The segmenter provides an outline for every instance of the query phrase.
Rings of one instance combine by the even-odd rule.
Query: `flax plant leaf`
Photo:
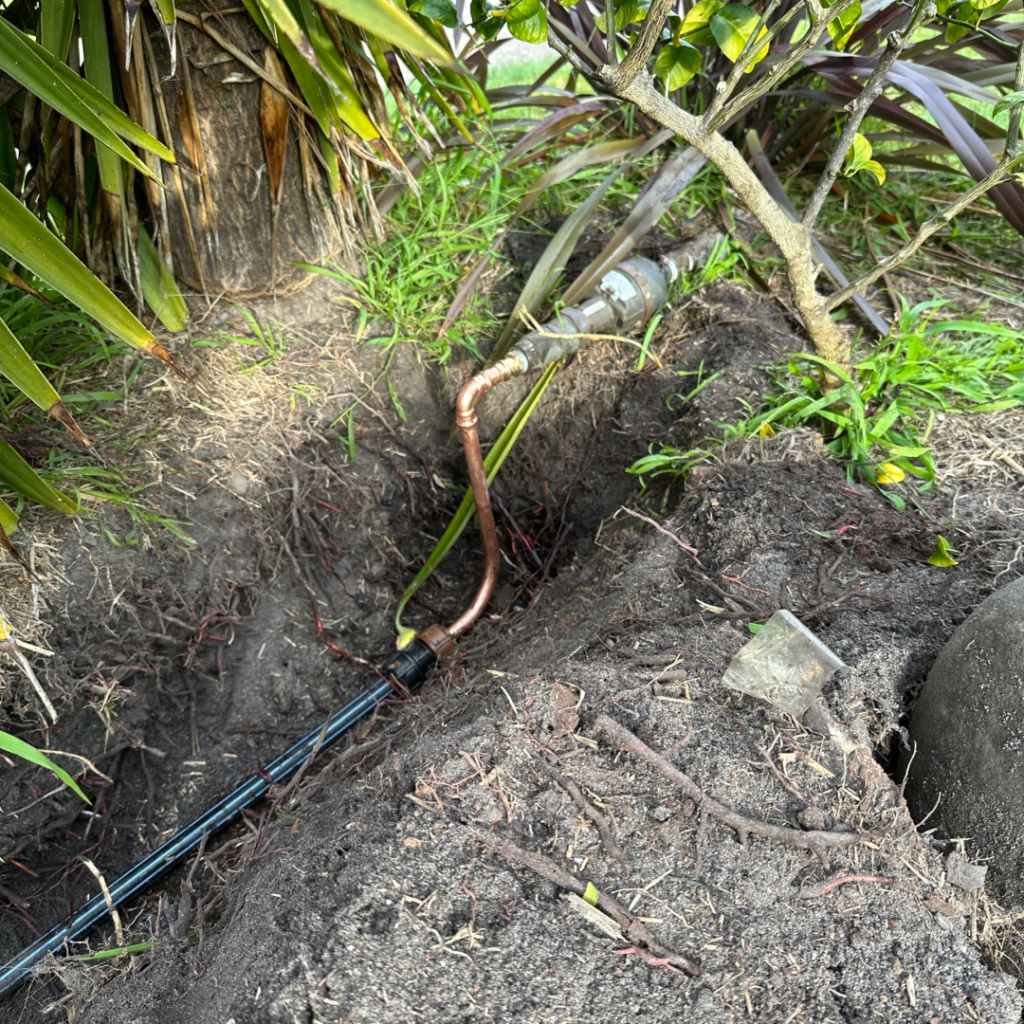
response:
[[[0,249],[8,253],[33,273],[91,316],[115,336],[167,363],[172,363],[169,353],[111,291],[78,260],[44,225],[39,222],[11,192],[0,186]]]
[[[151,175],[149,169],[128,147],[123,140],[129,140],[169,162],[174,162],[174,155],[169,149],[138,126],[121,110],[63,63],[5,19],[0,18],[0,66],[17,81],[46,103],[104,143],[144,174]]]
[[[0,731],[0,749],[44,768],[56,774],[60,780],[77,794],[84,801],[89,805],[90,802],[82,790],[70,775],[39,750],[22,740],[6,732]]]
[[[406,11],[390,0],[324,0],[323,6],[336,10],[342,17],[378,37],[414,55],[441,65],[450,65],[454,63],[452,55],[423,28],[414,21]]]

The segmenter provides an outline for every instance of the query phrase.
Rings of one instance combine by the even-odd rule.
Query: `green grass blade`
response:
[[[517,410],[483,461],[488,485],[493,481],[514,445],[560,365],[556,362],[546,369]],[[395,624],[400,637],[406,632],[401,621],[402,613],[411,598],[423,583],[434,571],[462,533],[475,510],[475,502],[471,489],[467,491],[453,519],[422,567],[403,594],[398,604],[395,617]]]
[[[840,379],[853,386],[854,382],[847,371],[833,362],[811,353],[800,353],[799,358],[812,362],[822,367],[833,374]]]
[[[18,738],[6,732],[0,731],[0,749],[53,772],[87,804],[91,803],[78,785],[70,775],[33,746]]]

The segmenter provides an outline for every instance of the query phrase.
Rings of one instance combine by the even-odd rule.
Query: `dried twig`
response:
[[[1024,467],[1009,453],[995,442],[985,435],[978,432],[977,435],[983,442],[989,446],[992,455],[1001,460],[1017,474],[1024,477]]]
[[[78,858],[93,875],[99,883],[102,893],[115,928],[117,945],[122,948],[125,944],[125,939],[121,919],[113,900],[107,884],[103,875],[92,861],[83,855]]]
[[[798,800],[803,803],[807,803],[807,799],[800,790],[776,765],[772,759],[768,750],[758,744],[757,749],[760,753],[780,784]]]
[[[614,519],[620,512],[624,512],[647,523],[668,537],[681,548],[696,557],[699,553],[696,549],[681,540],[668,530],[663,527],[651,518],[636,511],[622,506],[615,514]]]
[[[582,896],[587,889],[584,883],[559,867],[543,855],[523,850],[517,846],[493,834],[472,828],[471,833],[474,839],[487,849],[509,860],[523,865],[559,887]],[[626,938],[635,943],[644,945],[656,956],[665,958],[666,962],[681,968],[693,976],[698,976],[702,973],[700,967],[692,961],[663,947],[650,933],[644,924],[632,915],[613,898],[602,892],[599,896],[597,905],[618,923]]]
[[[584,814],[594,822],[600,834],[605,850],[619,862],[626,874],[630,873],[631,867],[624,853],[614,840],[608,819],[589,803],[575,782],[569,777],[541,761],[547,774],[565,790]]]
[[[805,831],[756,821],[728,808],[709,797],[690,778],[653,750],[627,729],[607,716],[602,715],[597,720],[595,732],[597,737],[613,745],[629,749],[657,769],[667,778],[681,787],[704,812],[737,831],[743,839],[748,833],[806,848],[854,846],[866,837],[856,832]]]
[[[13,639],[10,634],[10,628],[5,619],[0,614],[0,631],[3,635],[0,639],[0,651],[8,655],[18,666],[29,681],[54,723],[58,722],[58,715],[53,705],[34,672],[29,662],[18,650]]]
[[[849,115],[805,210],[803,223],[809,230],[813,227],[865,116],[876,99],[886,87],[888,75],[902,52],[923,22],[935,12],[930,0],[919,0],[905,18],[904,30],[888,34],[884,53],[879,57],[871,74],[858,96],[848,105]]]
[[[882,876],[873,876],[853,874],[849,873],[849,869],[842,869],[826,881],[802,890],[800,894],[801,899],[813,899],[824,895],[841,885],[849,883],[889,883],[892,879]]]

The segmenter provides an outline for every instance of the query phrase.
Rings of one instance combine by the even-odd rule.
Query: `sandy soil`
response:
[[[763,364],[800,345],[783,314],[731,287],[691,297],[667,319],[655,348],[665,368],[634,374],[635,351],[594,348],[561,373],[497,485],[506,567],[490,613],[415,701],[386,707],[307,773],[300,786],[263,804],[123,912],[128,942],[155,938],[153,951],[96,965],[55,959],[6,1002],[3,1020],[95,1024],[261,1024],[360,1021],[690,1021],[695,1022],[1018,1021],[1022,1010],[1006,939],[1013,914],[947,880],[948,856],[972,850],[914,830],[897,785],[885,773],[911,700],[945,639],[1014,563],[1024,508],[1019,479],[995,470],[974,483],[967,457],[907,513],[822,458],[818,438],[798,431],[732,448],[680,488],[656,481],[643,498],[625,468],[657,441],[691,447],[761,394]],[[454,511],[465,475],[451,433],[451,393],[469,365],[457,359],[448,377],[403,351],[390,369],[408,421],[389,405],[378,351],[358,349],[325,295],[305,297],[280,314],[298,341],[267,371],[235,372],[236,353],[197,350],[211,367],[200,390],[169,383],[144,412],[155,430],[131,454],[164,465],[148,500],[188,525],[194,548],[157,533],[145,544],[115,546],[128,525],[114,509],[63,535],[46,519],[25,534],[50,573],[39,592],[52,658],[37,658],[41,679],[62,699],[60,728],[45,743],[89,757],[90,814],[37,770],[2,768],[0,955],[6,959],[96,890],[79,857],[86,854],[111,879],[362,688],[360,673],[321,640],[367,658],[391,649],[393,604]],[[789,607],[847,663],[800,721],[720,685],[728,660],[776,607]],[[419,626],[454,614],[475,585],[480,553],[470,530],[405,616]],[[30,689],[10,676],[7,695],[27,739],[41,740]],[[700,365],[721,375],[681,411],[665,405]],[[485,410],[485,434],[492,436],[523,392],[512,387]],[[960,564],[943,570],[926,564],[940,531],[955,542]],[[356,398],[356,458],[335,420]],[[117,428],[138,438],[143,409],[127,406]],[[99,928],[78,952],[114,947],[113,928]],[[578,898],[589,882],[602,894],[596,910]],[[659,530],[620,509],[659,514]],[[663,759],[641,756],[625,731]]]

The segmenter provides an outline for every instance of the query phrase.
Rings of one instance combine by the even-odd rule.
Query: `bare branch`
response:
[[[882,259],[871,270],[842,290],[825,299],[827,310],[834,309],[850,299],[855,292],[861,291],[884,274],[905,263],[929,238],[946,225],[965,208],[984,195],[993,187],[999,184],[1024,162],[1024,154],[1008,158],[1004,157],[991,173],[939,213],[923,224],[912,240],[896,252]]]
[[[755,168],[772,197],[793,221],[799,222],[801,218],[796,208],[788,197],[783,184],[776,174],[767,157],[754,130],[749,129],[746,136],[747,149],[753,158]],[[829,278],[835,288],[844,289],[850,282],[839,266],[815,236],[813,230],[809,230],[808,235],[813,258]],[[883,339],[888,334],[890,325],[883,319],[872,304],[862,295],[858,293],[852,297],[854,303]]]
[[[549,18],[547,39],[549,46],[567,60],[573,68],[582,74],[589,80],[600,83],[597,72],[603,65],[601,61],[586,44],[586,43],[564,26],[553,19]],[[582,53],[587,59],[592,61],[592,65],[587,65],[580,55]]]
[[[1004,158],[1012,158],[1017,155],[1019,147],[1022,112],[1024,112],[1024,103],[1013,104],[1010,109],[1004,153]],[[1021,42],[1018,49],[1015,78],[1013,91],[1018,93],[1024,91],[1024,33],[1022,33]]]
[[[801,223],[791,221],[771,196],[734,145],[717,132],[708,130],[701,119],[685,111],[658,91],[650,74],[644,69],[627,88],[616,90],[609,81],[614,69],[603,68],[597,76],[602,84],[624,99],[634,103],[638,109],[663,127],[670,129],[703,154],[723,172],[747,209],[759,220],[785,259],[796,305],[816,349],[823,358],[841,365],[848,364],[849,345],[841,329],[828,314],[814,284],[816,273],[807,232]]]
[[[618,58],[615,23],[615,4],[614,0],[605,0],[606,36],[606,47],[609,63],[612,67],[618,64]]]
[[[743,835],[752,834],[809,849],[852,846],[870,837],[856,832],[804,831],[795,828],[770,824],[743,815],[711,798],[688,776],[644,743],[629,730],[608,716],[600,715],[595,725],[596,736],[611,745],[630,750],[647,762],[682,789],[702,811]]]
[[[768,20],[781,0],[771,0],[745,44],[725,82],[719,84],[718,92],[705,117],[706,123],[711,124],[723,106],[732,95],[741,77],[755,53],[768,46],[778,33],[800,9],[799,5],[794,6],[785,18],[767,30],[763,38],[759,38],[762,30],[766,27]]]
[[[864,118],[875,100],[885,87],[889,72],[904,49],[922,23],[936,12],[933,0],[918,0],[905,21],[902,31],[891,33],[887,38],[885,52],[875,63],[875,67],[860,94],[850,105],[849,116],[804,212],[803,222],[808,229],[813,226],[827,197]]]
[[[643,22],[637,39],[624,58],[622,64],[606,71],[609,86],[617,91],[626,89],[646,66],[648,60],[656,44],[660,38],[667,18],[674,4],[674,0],[654,0]]]
[[[715,130],[727,122],[736,114],[759,99],[768,92],[794,68],[817,43],[825,26],[828,22],[840,17],[859,0],[839,0],[830,8],[823,10],[816,0],[803,0],[811,19],[811,24],[805,36],[759,79],[724,106],[714,119],[706,122],[710,130]],[[801,8],[797,7],[790,12],[789,17]],[[779,21],[776,28],[781,28],[785,21]]]

